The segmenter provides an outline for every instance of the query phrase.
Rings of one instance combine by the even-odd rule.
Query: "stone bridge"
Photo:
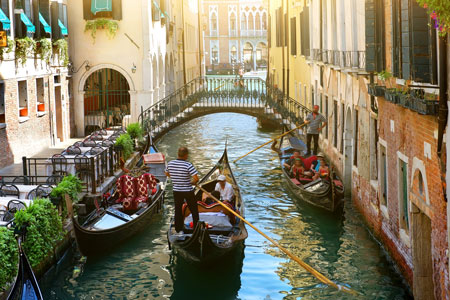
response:
[[[250,78],[246,77],[242,79],[234,77],[207,76],[195,79],[145,110],[138,116],[146,132],[152,132],[155,137],[161,136],[171,129],[187,121],[204,115],[222,112],[236,112],[274,121],[281,124],[290,124],[302,122],[310,110],[293,99],[285,96],[281,91],[273,88],[260,78]]]

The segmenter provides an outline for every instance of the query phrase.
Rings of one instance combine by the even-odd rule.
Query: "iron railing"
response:
[[[147,132],[156,131],[167,128],[175,123],[195,109],[199,110],[207,108],[220,110],[224,108],[243,109],[250,109],[254,108],[265,109],[273,109],[272,114],[280,114],[282,118],[294,123],[302,122],[310,110],[295,100],[283,94],[280,90],[269,85],[263,80],[259,78],[242,78],[231,76],[208,76],[195,79],[168,96],[142,111],[139,117],[139,121]]]
[[[316,61],[321,61],[328,64],[347,69],[365,70],[366,64],[366,56],[365,51],[348,51],[332,50],[312,49],[312,59]]]

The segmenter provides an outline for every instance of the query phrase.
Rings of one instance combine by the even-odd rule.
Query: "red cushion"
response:
[[[307,158],[302,158],[302,160],[304,164],[305,170],[309,170],[311,167],[312,162],[316,161],[317,160],[317,156],[313,155],[314,156],[311,156]]]
[[[293,178],[291,178],[291,180],[294,184],[299,185],[301,184],[297,179]]]
[[[339,180],[335,180],[333,181],[335,186],[337,186],[342,187],[343,185],[341,181]]]
[[[146,176],[143,176],[147,174],[144,174],[137,178],[135,178],[136,184],[136,196],[139,197],[147,197],[148,193],[147,180]]]
[[[123,175],[118,179],[116,184],[118,193],[119,193],[119,198],[134,198],[135,196],[135,188],[134,177],[132,177],[128,175]]]
[[[313,181],[312,180],[312,178],[299,177],[301,178],[299,178],[300,182],[308,181],[307,182]]]
[[[145,196],[139,196],[133,199],[135,200],[133,201],[138,202],[146,202],[148,198]]]

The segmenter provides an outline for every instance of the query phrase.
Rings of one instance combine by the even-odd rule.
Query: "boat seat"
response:
[[[229,220],[232,225],[236,223],[236,219],[234,215],[230,212],[224,208],[218,203],[215,202],[209,205],[201,201],[197,201],[198,209],[199,213],[208,212],[221,212],[228,216]],[[191,214],[191,212],[189,208],[186,203],[184,203],[182,209],[182,213],[185,219],[186,218]],[[227,201],[222,202],[227,205],[230,209],[234,210],[233,206]]]
[[[115,203],[122,203],[124,211],[130,211],[137,210],[139,203],[148,201],[148,197],[151,191],[153,191],[157,185],[155,177],[149,173],[145,173],[138,177],[134,177],[127,175],[123,175],[118,179],[116,183],[116,187],[118,194],[118,198]]]

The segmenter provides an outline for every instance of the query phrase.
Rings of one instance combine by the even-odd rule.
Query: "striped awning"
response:
[[[39,13],[39,20],[42,25],[43,25],[44,29],[45,32],[47,33],[51,33],[51,26],[50,26],[42,15],[43,14]]]
[[[68,35],[68,30],[62,22],[58,19],[58,24],[61,30],[61,34],[64,35]]]
[[[98,13],[98,12],[111,11],[112,11],[112,0],[91,0],[91,11],[94,15]]]
[[[20,15],[21,17],[21,21],[25,24],[27,28],[27,32],[30,33],[35,33],[35,27],[31,21],[30,20],[25,13],[21,13]]]
[[[0,21],[3,25],[3,29],[5,30],[9,30],[10,29],[10,25],[11,23],[9,19],[3,11],[3,10],[0,9]]]

